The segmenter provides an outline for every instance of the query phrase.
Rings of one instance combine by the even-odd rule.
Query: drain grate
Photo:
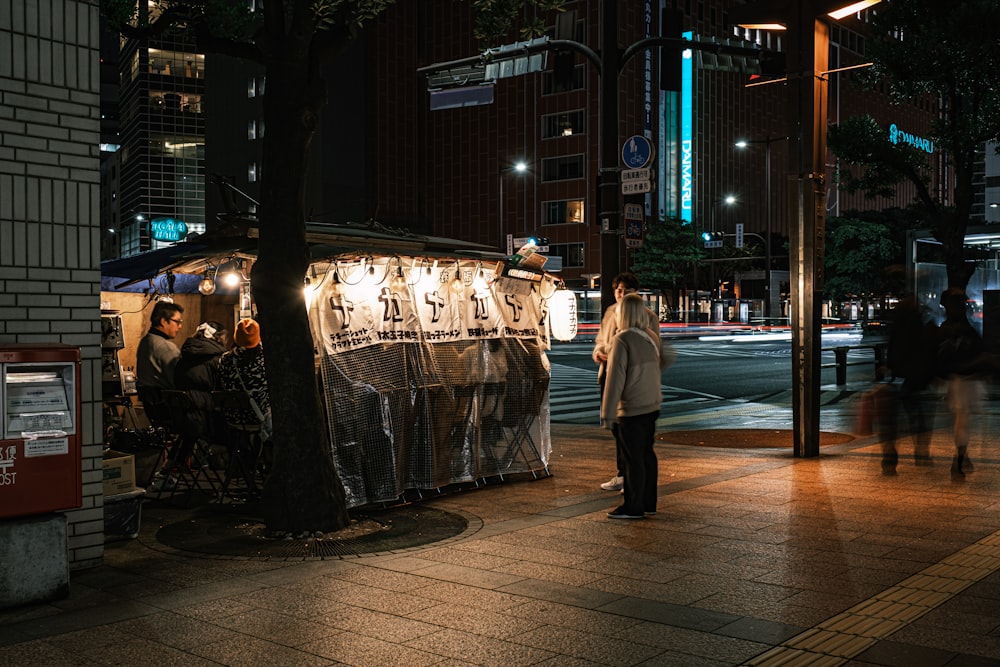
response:
[[[155,541],[178,550],[219,557],[274,559],[339,558],[397,551],[423,546],[459,536],[469,528],[469,520],[464,516],[424,506],[402,506],[356,515],[358,523],[354,528],[322,536],[297,539],[276,539],[265,536],[264,524],[256,518],[203,512],[183,520],[161,526],[155,533]]]

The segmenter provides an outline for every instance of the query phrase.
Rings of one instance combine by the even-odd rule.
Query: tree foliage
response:
[[[845,217],[827,219],[826,227],[825,284],[824,289],[826,296],[834,300],[896,292],[899,287],[897,283],[901,266],[901,248],[894,239],[890,227],[882,223]]]
[[[301,286],[311,259],[305,237],[304,201],[308,152],[328,95],[322,75],[324,65],[341,52],[364,25],[391,5],[393,0],[262,0],[252,12],[249,3],[230,0],[155,0],[150,4],[128,0],[104,0],[102,8],[111,27],[127,37],[146,40],[175,32],[194,39],[198,52],[224,54],[253,61],[264,66],[267,84],[263,102],[263,118],[267,131],[263,138],[260,202],[257,212],[260,250],[252,271],[252,289],[260,321],[274,425],[274,461],[264,488],[264,518],[270,530],[295,533],[341,529],[348,523],[344,490],[334,467],[314,370],[313,345]],[[477,13],[475,31],[482,40],[506,35],[514,19],[527,19],[527,30],[537,30],[536,12],[558,7],[557,0],[467,0]]]
[[[678,218],[667,217],[649,224],[643,245],[634,252],[631,268],[645,288],[658,290],[666,295],[680,287],[691,273],[693,265],[703,257],[700,240],[694,226]]]
[[[851,118],[830,129],[829,144],[845,167],[860,167],[860,174],[842,168],[840,177],[846,188],[863,190],[873,196],[894,194],[894,187],[905,180],[916,185],[918,200],[937,240],[942,243],[950,285],[965,288],[972,271],[962,251],[973,200],[974,165],[980,144],[1000,138],[1000,43],[995,30],[1000,21],[1000,4],[994,0],[957,0],[949,3],[936,0],[897,0],[880,4],[871,21],[873,36],[867,41],[868,53],[875,63],[872,70],[858,79],[869,88],[885,80],[893,101],[915,100],[925,96],[941,105],[939,117],[934,120],[930,137],[938,151],[944,151],[954,171],[954,198],[946,203],[930,187],[928,163],[915,147],[892,144],[870,117]]]

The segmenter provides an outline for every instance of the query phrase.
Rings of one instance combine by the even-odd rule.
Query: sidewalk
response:
[[[206,555],[167,547],[156,538],[159,525],[197,516],[197,511],[146,505],[139,539],[108,544],[104,567],[73,574],[69,599],[0,612],[0,664],[7,665],[705,665],[994,665],[1000,662],[1000,462],[992,436],[999,422],[991,413],[978,416],[969,452],[977,467],[962,484],[950,480],[951,443],[943,418],[932,442],[933,467],[914,467],[910,442],[902,442],[898,477],[882,477],[878,439],[858,437],[823,446],[819,458],[795,459],[789,447],[766,447],[792,424],[789,411],[748,404],[744,410],[661,423],[659,514],[640,521],[612,521],[605,516],[620,498],[597,487],[614,472],[611,435],[594,426],[554,425],[550,478],[509,482],[424,500],[416,506],[464,517],[468,525],[461,534],[425,546],[341,558],[317,559]],[[850,434],[855,402],[849,398],[823,408],[823,431]],[[759,426],[760,443],[739,448],[725,447],[724,434]]]

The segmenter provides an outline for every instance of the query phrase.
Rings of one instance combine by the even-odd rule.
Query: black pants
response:
[[[658,477],[658,460],[654,451],[655,429],[659,411],[655,411],[643,415],[620,418],[616,425],[618,433],[619,453],[624,463],[624,498],[623,507],[627,513],[640,515],[644,512],[656,512]]]

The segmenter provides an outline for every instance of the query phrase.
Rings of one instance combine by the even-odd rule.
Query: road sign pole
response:
[[[619,110],[618,77],[619,73],[618,22],[618,0],[605,0],[602,4],[601,37],[600,107],[600,165],[597,200],[599,215],[601,250],[600,260],[601,272],[601,312],[614,303],[613,279],[620,273],[620,258],[619,223],[620,200],[618,180],[618,136]]]

